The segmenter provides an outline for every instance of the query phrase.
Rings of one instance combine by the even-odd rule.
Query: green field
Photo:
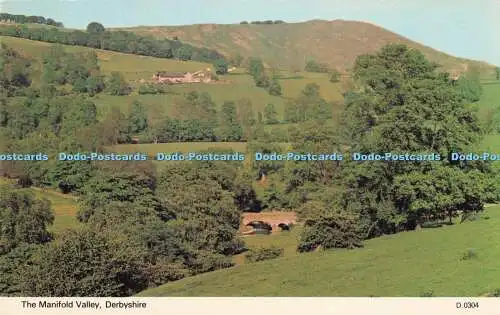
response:
[[[73,228],[77,226],[78,222],[76,218],[77,206],[76,202],[76,198],[70,195],[65,195],[52,190],[43,190],[36,188],[30,188],[35,194],[38,198],[46,198],[51,201],[52,207],[55,217],[54,224],[48,229],[53,232],[57,233],[69,228]]]
[[[263,112],[266,104],[274,104],[280,118],[283,117],[285,105],[288,99],[295,98],[304,88],[309,83],[315,83],[319,85],[321,94],[326,100],[339,102],[343,99],[340,90],[339,84],[329,82],[327,74],[322,74],[302,73],[298,79],[286,78],[280,79],[283,91],[283,96],[272,96],[268,94],[266,90],[256,87],[251,76],[244,74],[235,74],[221,75],[219,83],[204,84],[200,83],[190,84],[184,84],[169,86],[169,93],[161,95],[139,95],[135,93],[128,96],[114,96],[102,94],[94,97],[94,100],[101,109],[105,110],[113,106],[118,107],[126,113],[131,103],[136,100],[146,105],[150,112],[152,118],[170,114],[170,110],[177,98],[185,93],[193,91],[209,93],[214,101],[218,106],[222,105],[224,101],[237,101],[241,99],[250,99],[254,113]]]
[[[500,244],[497,240],[500,236],[500,205],[489,208],[480,218],[475,221],[440,228],[401,233],[367,241],[364,248],[350,251],[346,250],[324,251],[280,258],[217,271],[188,278],[142,292],[139,296],[410,296],[417,296],[432,292],[437,296],[478,296],[500,288],[500,270],[497,265],[500,258]],[[461,259],[469,249],[478,256],[465,260]]]
[[[301,231],[302,230],[300,225],[296,225],[291,231],[276,232],[272,234],[268,235],[256,235],[241,237],[249,249],[257,249],[262,247],[267,248],[274,247],[283,248],[283,257],[291,257],[299,255],[296,249],[299,243],[299,239]],[[242,253],[233,257],[233,261],[238,265],[245,264],[245,253]]]

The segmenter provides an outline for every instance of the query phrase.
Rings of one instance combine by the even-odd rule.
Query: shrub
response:
[[[274,247],[266,248],[257,248],[259,249],[250,250],[247,254],[246,252],[245,258],[247,262],[256,262],[261,261],[278,258],[279,257],[283,255],[283,249],[276,247],[272,246]]]
[[[166,89],[163,85],[157,84],[146,84],[140,86],[138,92],[140,95],[151,94],[162,94],[166,93]]]
[[[364,238],[361,226],[358,219],[354,216],[348,214],[338,213],[327,213],[324,215],[320,215],[306,220],[298,249],[299,252],[303,252],[312,251],[319,247],[326,249],[339,248],[348,248],[350,249],[363,246],[362,242]]]
[[[432,289],[424,291],[419,294],[420,297],[434,297],[435,295],[434,296],[434,291]]]
[[[484,296],[489,297],[500,297],[500,289],[497,288],[492,291],[485,294]]]
[[[307,62],[305,68],[303,69],[307,72],[308,72],[327,73],[329,70],[327,65],[325,64],[319,63],[313,60],[311,60]]]
[[[232,263],[230,257],[208,251],[202,251],[204,250],[198,252],[195,259],[188,264],[190,268],[193,272],[193,274],[197,274],[209,272],[234,266],[234,263]]]

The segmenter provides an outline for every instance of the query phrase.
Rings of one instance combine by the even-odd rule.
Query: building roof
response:
[[[155,74],[158,76],[163,77],[183,77],[188,73],[184,72],[171,72],[163,71],[159,71]]]

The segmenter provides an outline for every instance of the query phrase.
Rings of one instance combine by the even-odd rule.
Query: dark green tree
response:
[[[91,22],[87,25],[86,29],[88,33],[95,34],[99,34],[104,32],[105,30],[104,26],[100,23],[96,22]]]
[[[228,65],[227,61],[223,60],[218,60],[214,63],[215,73],[219,75],[227,74],[228,72]]]
[[[332,70],[330,73],[329,77],[329,81],[333,83],[337,83],[340,82],[340,72],[339,72],[336,70]]]
[[[8,186],[0,186],[0,255],[8,252],[18,246],[25,244],[39,244],[47,242],[51,240],[51,235],[46,228],[54,222],[54,216],[51,209],[51,203],[46,199],[36,199],[32,193],[22,190],[16,190]]]
[[[187,61],[192,59],[193,53],[191,49],[187,46],[182,46],[182,47],[178,49],[176,55],[177,59],[184,61]]]
[[[147,284],[147,277],[141,268],[141,247],[135,244],[129,240],[114,234],[99,233],[92,229],[85,227],[81,229],[66,231],[60,238],[41,249],[30,261],[31,266],[22,273],[22,294],[33,296],[87,296],[110,297],[128,296],[146,288]]]
[[[237,141],[241,139],[243,135],[243,131],[240,123],[238,119],[237,114],[236,104],[231,101],[226,101],[222,106],[220,113],[219,132],[219,136],[221,140],[226,141]]]
[[[243,138],[248,139],[251,137],[252,129],[256,122],[255,114],[252,107],[252,103],[250,99],[245,98],[238,100],[237,105],[237,116],[243,130]]]
[[[132,104],[129,116],[130,131],[135,134],[138,133],[143,132],[148,126],[148,113],[146,108],[138,101],[134,101]]]
[[[275,107],[274,104],[267,104],[265,108],[264,109],[264,115],[265,123],[268,124],[276,124],[279,122],[277,116],[277,112]]]
[[[281,96],[282,94],[282,89],[280,84],[277,78],[274,78],[270,80],[268,90],[269,94],[275,96]]]
[[[155,195],[156,181],[151,164],[138,162],[131,164],[125,161],[121,163],[113,162],[108,165],[102,165],[100,170],[96,171],[96,175],[86,182],[82,190],[83,195],[80,201],[81,205],[78,215],[79,220],[85,222],[95,213],[96,209],[102,207],[111,202],[115,201],[131,203],[141,206],[156,210],[159,216],[166,219],[169,217],[163,206],[158,200]]]
[[[118,72],[112,72],[106,84],[106,88],[109,94],[118,96],[121,95],[127,95],[131,92],[131,88],[123,76]]]

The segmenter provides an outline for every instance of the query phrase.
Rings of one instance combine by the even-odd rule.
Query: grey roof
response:
[[[160,71],[156,73],[157,76],[164,77],[183,77],[188,73],[184,72],[174,72]]]

